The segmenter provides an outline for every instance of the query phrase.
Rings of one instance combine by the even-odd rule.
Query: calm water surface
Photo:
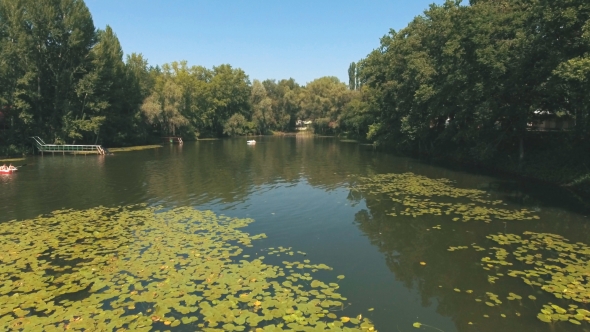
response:
[[[536,317],[542,304],[552,301],[551,296],[514,279],[488,284],[486,273],[479,264],[482,255],[473,251],[449,253],[447,247],[476,243],[488,247],[494,244],[484,238],[490,233],[505,232],[520,234],[525,231],[548,232],[564,236],[570,240],[590,243],[587,210],[567,192],[548,187],[528,185],[507,180],[437,167],[375,151],[371,148],[330,138],[290,137],[264,137],[254,146],[247,146],[244,139],[191,142],[152,150],[121,153],[110,156],[60,156],[31,157],[16,175],[0,176],[0,221],[27,219],[62,208],[85,209],[101,205],[107,207],[145,202],[166,207],[189,206],[235,217],[249,217],[256,220],[245,230],[251,234],[266,233],[269,238],[255,242],[254,254],[270,247],[284,246],[305,252],[312,261],[332,266],[334,275],[345,274],[339,291],[348,298],[345,313],[351,315],[361,312],[372,319],[380,331],[413,331],[413,322],[420,322],[444,331],[577,331],[590,329],[563,322],[551,325],[540,322]],[[542,218],[538,221],[495,221],[490,224],[479,222],[456,223],[451,216],[393,217],[385,214],[392,206],[387,198],[367,197],[351,189],[362,175],[411,172],[433,178],[449,178],[460,188],[475,188],[487,191],[492,199],[502,199],[512,209],[527,207]],[[473,301],[473,297],[455,292],[454,288],[490,291],[505,297],[509,290],[524,296],[534,294],[539,300],[505,303],[499,310]],[[441,224],[441,230],[430,229]]]

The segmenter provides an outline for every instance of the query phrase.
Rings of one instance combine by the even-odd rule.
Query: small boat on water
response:
[[[19,169],[11,165],[9,166],[3,165],[1,166],[0,167],[0,174],[7,174],[15,172]]]
[[[249,145],[255,145],[256,143],[256,141],[254,140],[248,140],[247,143]]]

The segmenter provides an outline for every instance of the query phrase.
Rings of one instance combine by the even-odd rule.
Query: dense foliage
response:
[[[319,118],[322,132],[334,132],[339,115],[352,96],[346,85],[334,77],[320,78],[303,88],[292,79],[282,80],[251,81],[243,70],[224,64],[210,69],[199,66],[190,66],[184,61],[152,67],[141,54],[132,53],[123,60],[123,51],[114,31],[108,26],[103,30],[95,28],[89,11],[82,0],[0,0],[0,117],[0,156],[24,152],[29,145],[29,136],[40,136],[50,143],[97,143],[109,146],[117,146],[146,143],[168,135],[181,135],[187,138],[202,137],[217,137],[225,135],[266,134],[275,131],[294,130],[298,119]]]
[[[462,5],[460,1],[447,1],[442,6],[433,5],[401,31],[391,31],[381,39],[380,47],[372,52],[358,64],[363,90],[375,104],[371,113],[373,122],[368,128],[368,137],[382,143],[389,143],[403,149],[419,150],[424,153],[442,152],[453,153],[472,160],[488,160],[516,146],[520,147],[520,158],[524,153],[524,143],[533,122],[543,121],[542,116],[575,120],[573,139],[587,142],[590,128],[588,90],[590,79],[590,3],[582,0],[547,1],[543,0],[472,0],[469,6]]]
[[[1,138],[4,153],[15,153],[29,136],[40,135],[53,142],[102,141],[114,144],[137,141],[146,134],[135,125],[140,111],[134,104],[142,99],[133,69],[133,59],[129,57],[127,65],[122,60],[123,54],[119,41],[110,26],[103,30],[95,29],[90,13],[82,1],[74,0],[48,1],[21,0],[17,1],[3,0],[0,4],[0,73]]]
[[[243,70],[224,64],[210,68],[189,65],[184,61],[152,67],[141,54],[132,53],[123,60],[123,52],[115,33],[108,26],[103,30],[95,28],[90,13],[82,0],[0,0],[0,155],[25,151],[28,136],[39,135],[49,142],[64,143],[82,142],[118,146],[145,143],[170,135],[181,135],[186,138],[263,134],[306,126],[320,134],[341,134],[367,140],[399,150],[479,162],[505,163],[504,168],[521,168],[523,159],[536,163],[555,163],[550,169],[560,168],[567,159],[576,158],[570,165],[583,165],[573,173],[583,173],[584,153],[590,145],[590,3],[583,0],[473,0],[466,4],[450,0],[441,5],[433,5],[401,31],[391,31],[382,38],[378,48],[348,68],[348,85],[334,77],[323,77],[301,86],[292,79],[251,81]],[[534,132],[534,125],[548,119],[574,124],[558,134],[549,136]]]

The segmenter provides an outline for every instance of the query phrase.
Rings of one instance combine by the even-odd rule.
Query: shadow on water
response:
[[[426,168],[432,167],[437,168],[442,168],[460,174],[468,174],[474,176],[483,176],[491,178],[489,182],[481,185],[478,189],[504,194],[504,200],[519,204],[558,208],[585,215],[590,214],[590,200],[575,193],[565,187],[543,181],[527,178],[521,176],[493,170],[473,165],[467,165],[442,161],[440,162],[434,162],[418,159],[411,159],[417,164],[419,164]]]
[[[255,146],[246,146],[245,139],[187,142],[184,146],[172,145],[157,149],[115,154],[111,156],[75,156],[36,157],[26,160],[30,165],[11,178],[0,178],[0,221],[28,219],[61,208],[82,209],[144,203],[166,207],[191,206],[241,218],[249,217],[257,221],[247,227],[252,234],[265,232],[269,238],[260,241],[256,250],[280,246],[291,247],[306,252],[309,259],[327,264],[346,277],[341,284],[341,292],[347,295],[350,314],[362,313],[373,320],[381,331],[412,330],[412,323],[418,321],[446,331],[551,331],[552,327],[536,319],[540,304],[553,300],[549,296],[514,279],[502,278],[494,283],[487,281],[492,272],[482,270],[481,261],[484,253],[471,250],[448,252],[449,246],[494,245],[485,235],[499,233],[521,233],[528,231],[560,234],[573,241],[587,242],[590,234],[586,209],[562,188],[504,178],[453,168],[430,165],[414,159],[397,157],[360,145],[340,142],[335,138],[289,137],[259,137]],[[450,216],[393,217],[388,214],[396,203],[384,195],[370,195],[351,189],[366,175],[411,172],[431,178],[448,178],[456,187],[484,190],[489,200],[503,200],[507,209],[527,208],[540,217],[539,221],[454,222]],[[474,299],[485,297],[485,291],[499,294],[504,301],[509,290],[524,296],[534,294],[539,301],[507,301],[501,306],[492,308]],[[558,330],[573,331],[578,327],[566,322],[560,324]]]
[[[581,308],[590,309],[587,305],[570,301],[560,301],[550,294],[527,285],[518,278],[500,276],[492,283],[489,278],[496,275],[494,271],[484,271],[482,260],[486,252],[478,252],[472,249],[453,252],[446,250],[452,246],[468,246],[477,245],[488,248],[495,245],[485,237],[489,234],[506,233],[522,234],[525,230],[531,231],[564,234],[578,233],[578,240],[587,240],[589,231],[586,225],[576,225],[575,221],[565,220],[566,226],[548,225],[530,225],[528,221],[520,222],[501,222],[486,224],[475,222],[453,222],[448,218],[436,216],[420,216],[419,221],[411,217],[392,217],[383,212],[391,209],[391,203],[384,200],[367,199],[367,208],[355,213],[355,225],[367,236],[370,241],[383,255],[388,268],[399,282],[419,295],[422,306],[428,307],[435,303],[437,313],[442,316],[450,317],[455,325],[451,330],[464,331],[549,331],[555,327],[539,321],[536,317],[542,304],[554,303],[567,308],[569,304],[577,304]],[[503,305],[492,307],[485,304],[489,299],[487,292],[499,295]],[[578,331],[580,328],[566,322],[559,325],[559,331]],[[518,301],[508,301],[506,297],[510,291],[520,295],[525,299]],[[433,320],[433,316],[421,317],[418,321],[429,324]],[[376,323],[388,324],[385,320],[375,319]],[[526,297],[532,295],[538,299],[534,302]],[[449,327],[437,326],[448,332]]]

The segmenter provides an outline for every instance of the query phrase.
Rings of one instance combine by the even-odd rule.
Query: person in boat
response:
[[[8,170],[8,169],[5,164],[1,166],[0,167],[0,171],[4,171]]]
[[[8,170],[12,171],[16,171],[18,169],[14,166],[10,165],[8,168]]]

